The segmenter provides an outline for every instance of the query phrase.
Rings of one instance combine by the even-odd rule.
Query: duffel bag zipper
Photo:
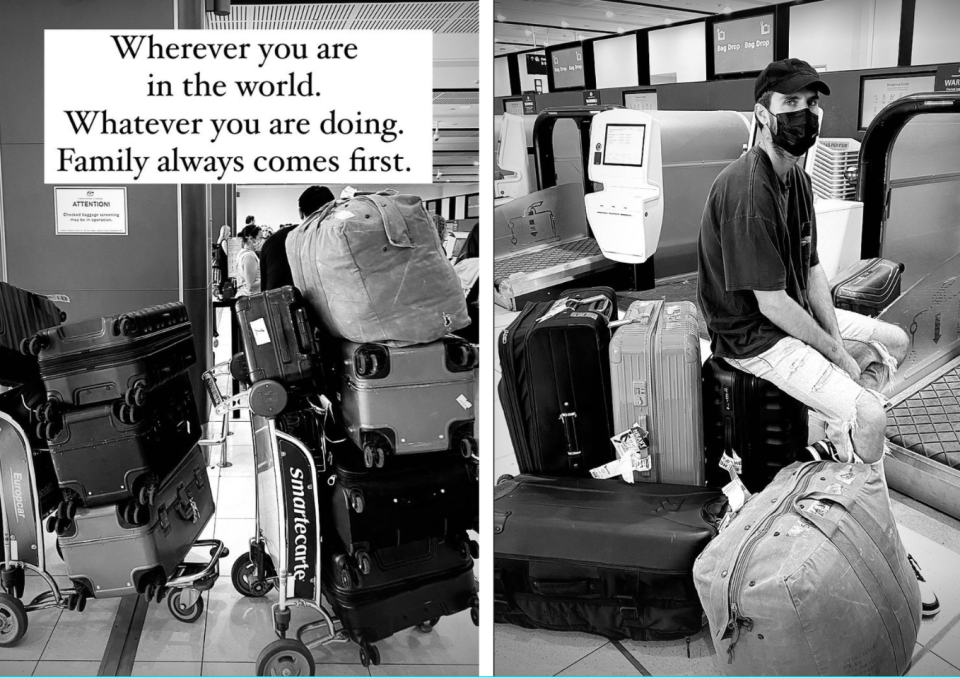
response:
[[[752,631],[754,624],[753,619],[741,614],[742,606],[740,600],[745,574],[745,565],[760,539],[765,535],[775,520],[792,509],[793,498],[805,492],[814,474],[813,470],[818,470],[825,463],[821,462],[798,469],[793,488],[782,496],[779,503],[748,539],[743,546],[731,572],[730,583],[728,588],[729,618],[724,634],[724,638],[731,637],[731,642],[727,649],[729,660],[733,660],[734,648],[738,641],[741,630]]]

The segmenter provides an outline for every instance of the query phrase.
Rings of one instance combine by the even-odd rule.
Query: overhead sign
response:
[[[552,52],[554,84],[555,89],[566,89],[583,87],[585,83],[582,46],[578,46],[570,48],[559,49]]]
[[[56,235],[127,235],[127,204],[125,187],[55,187]]]
[[[531,54],[526,54],[527,72],[530,75],[547,75],[547,58],[545,55]]]
[[[960,91],[960,63],[946,64],[939,66],[937,71],[934,91],[940,91],[947,92]]]
[[[772,28],[773,14],[714,23],[714,72],[720,74],[759,71],[766,67],[773,60],[774,50],[773,43],[774,37]]]

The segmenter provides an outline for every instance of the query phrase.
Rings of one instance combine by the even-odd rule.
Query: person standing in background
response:
[[[261,289],[261,279],[258,254],[263,244],[262,231],[257,225],[248,225],[239,233],[242,240],[242,248],[237,258],[238,285],[237,296],[248,296],[259,293]]]
[[[227,241],[231,235],[230,227],[226,224],[222,224],[216,244],[216,258],[215,265],[219,273],[219,279],[217,285],[218,294],[222,297],[224,285],[228,277]]]
[[[285,286],[293,286],[293,279],[286,252],[286,239],[290,232],[297,224],[290,224],[267,238],[260,252],[260,278],[263,290],[276,289]],[[302,193],[299,199],[299,208],[301,219],[305,219],[335,199],[333,193],[326,186],[311,186]]]

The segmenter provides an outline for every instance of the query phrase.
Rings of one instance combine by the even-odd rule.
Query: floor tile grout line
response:
[[[629,663],[637,670],[639,674],[650,677],[651,675],[633,654],[628,650],[617,640],[612,640],[611,642],[620,652]]]
[[[960,673],[960,667],[953,664],[953,663],[934,651],[931,650],[930,654],[931,653],[941,660],[948,664],[952,668]]]
[[[574,666],[595,653],[604,647],[612,643],[608,640],[606,643],[602,644],[586,654],[582,656],[571,664],[554,673],[554,677],[561,674],[561,673],[570,669]]]
[[[906,670],[905,674],[909,672],[927,653],[937,653],[932,650],[960,621],[960,613],[958,613],[937,633],[934,636],[930,641],[923,645],[921,651],[911,658]]]

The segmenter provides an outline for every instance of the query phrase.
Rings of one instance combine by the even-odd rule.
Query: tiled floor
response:
[[[229,573],[236,557],[245,551],[254,531],[254,470],[249,423],[245,420],[233,423],[228,453],[232,468],[208,467],[217,511],[201,538],[223,539],[231,553],[221,563],[221,577],[210,592],[204,594],[205,612],[194,624],[184,624],[172,618],[165,603],[149,605],[133,670],[134,675],[253,675],[260,651],[274,639],[271,608],[277,597],[274,592],[261,599],[243,598],[231,585]],[[0,649],[0,675],[96,675],[119,607],[119,600],[89,600],[83,614],[50,610],[30,614],[27,636],[16,648]],[[477,675],[479,670],[478,631],[466,612],[442,620],[432,633],[425,635],[410,629],[378,643],[383,663],[368,670],[360,665],[356,645],[340,644],[314,651],[318,675]],[[61,583],[67,583],[66,571],[51,542],[46,545],[48,567]],[[295,608],[292,627],[318,618],[314,612]],[[39,578],[30,576],[24,597],[29,598],[42,590]],[[221,361],[229,356],[228,341],[222,340],[215,356]],[[220,322],[220,338],[230,336],[225,313]],[[219,460],[219,447],[212,449],[212,463]],[[213,418],[213,434],[219,433],[219,419]]]
[[[689,644],[683,640],[664,642],[615,642],[582,633],[564,633],[523,629],[513,626],[495,625],[495,675],[719,675],[714,651],[707,629],[692,638]],[[893,493],[893,507],[904,543],[923,568],[924,574],[934,587],[941,601],[942,609],[939,615],[923,622],[909,675],[960,675],[960,581],[956,578],[960,568],[960,522],[904,496]],[[502,411],[497,398],[495,418],[495,477],[517,473],[517,466]],[[498,331],[508,325],[516,315],[497,307],[494,323]],[[497,358],[496,371],[500,379],[500,366]],[[705,353],[710,347],[702,341]]]

